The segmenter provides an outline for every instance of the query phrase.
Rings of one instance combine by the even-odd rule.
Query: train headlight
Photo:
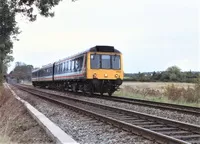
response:
[[[97,78],[97,74],[95,72],[93,75],[93,78]]]
[[[120,75],[116,74],[115,77],[118,78],[119,76]]]
[[[106,74],[104,74],[104,77],[108,77],[108,75]]]

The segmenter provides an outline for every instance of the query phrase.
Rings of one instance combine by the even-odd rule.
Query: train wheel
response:
[[[89,96],[93,96],[94,93],[92,89],[91,91],[90,89]]]
[[[102,88],[101,90],[100,93],[100,94],[102,97],[104,93]]]
[[[65,91],[69,91],[69,89],[68,84],[65,84],[65,88],[64,86]]]
[[[113,93],[112,92],[108,92],[108,95],[111,96],[112,96]]]
[[[108,95],[111,96],[112,96],[112,95],[114,92],[114,90],[109,89],[108,91]]]
[[[77,92],[78,91],[77,86],[78,85],[74,83],[73,85],[72,83],[72,90],[73,92]]]
[[[94,89],[92,84],[90,84],[89,87],[89,96],[93,96],[94,92]]]
[[[112,95],[116,90],[115,86],[110,85],[108,89],[108,91],[107,91],[109,96],[113,96]]]
[[[84,96],[86,95],[87,87],[85,84],[83,84],[81,90]]]
[[[62,86],[62,90],[64,93],[65,89],[65,85]]]
[[[82,93],[85,97],[86,93],[85,90],[82,90]]]

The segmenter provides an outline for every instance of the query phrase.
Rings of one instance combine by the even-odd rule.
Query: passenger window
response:
[[[70,73],[71,71],[71,61],[69,61],[68,69]]]
[[[77,57],[75,65],[76,71],[81,71],[83,63],[83,56],[78,58]]]
[[[79,68],[80,66],[79,71],[83,70],[82,69],[83,65],[83,57],[84,56],[80,57],[79,64]]]
[[[60,64],[58,64],[58,75],[60,72]]]
[[[57,65],[57,75],[59,72],[59,65]]]
[[[59,74],[62,72],[62,68],[60,63],[59,66]]]
[[[65,63],[62,63],[62,73],[66,72],[65,71]]]
[[[65,71],[66,73],[68,68],[67,67],[67,62],[65,62]]]
[[[47,70],[46,76],[50,75],[49,74],[49,67]]]
[[[71,69],[73,73],[74,70],[74,60],[70,61],[72,62],[71,65]]]
[[[69,70],[69,66],[68,68],[69,62],[70,61],[67,61],[66,66],[66,70],[68,73]]]
[[[78,71],[78,62],[79,64],[78,60],[79,59],[75,59],[74,71]]]

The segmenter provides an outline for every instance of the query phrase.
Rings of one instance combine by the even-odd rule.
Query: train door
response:
[[[83,67],[83,71],[85,74],[85,78],[87,75],[87,54],[84,54]]]

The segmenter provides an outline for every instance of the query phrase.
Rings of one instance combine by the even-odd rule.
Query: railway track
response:
[[[120,128],[142,136],[156,142],[163,143],[185,144],[188,143],[200,144],[200,126],[193,125],[180,122],[150,115],[141,113],[112,106],[105,105],[78,99],[78,98],[67,97],[48,93],[25,87],[17,86],[18,88],[31,94],[53,102],[70,108],[85,114],[96,118],[101,120],[112,124]]]
[[[126,103],[135,105],[139,105],[147,107],[155,108],[163,110],[176,111],[181,113],[193,115],[198,116],[200,116],[200,108],[196,107],[180,105],[167,103],[159,102],[155,102],[146,100],[142,100],[138,99],[129,98],[114,96],[101,96],[97,94],[94,94],[92,98],[95,97],[93,98],[103,99],[116,102]],[[81,95],[83,94],[81,93],[75,93]]]
[[[154,108],[158,108],[163,110],[167,110],[180,112],[182,113],[189,114],[193,115],[200,116],[200,108],[196,107],[188,106],[173,104],[166,103],[160,102],[155,102],[146,100],[142,100],[129,98],[114,96],[110,97],[106,96],[93,95],[96,97],[94,98],[104,99],[112,101],[121,102],[131,104],[145,106]]]

